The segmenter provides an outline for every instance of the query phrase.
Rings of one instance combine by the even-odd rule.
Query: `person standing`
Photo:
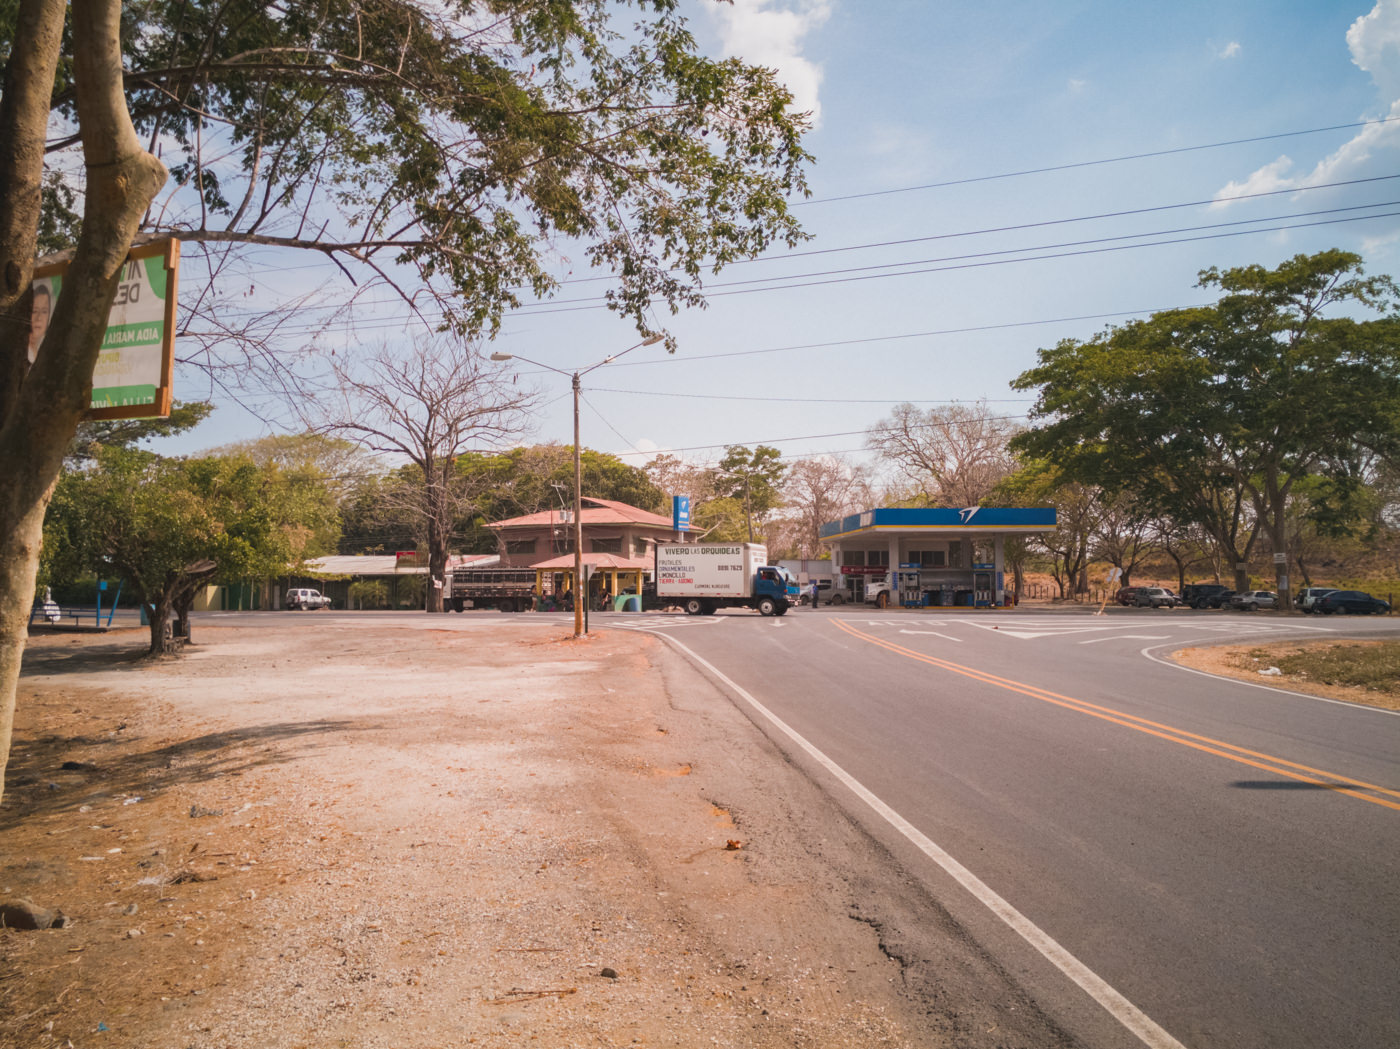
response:
[[[816,580],[812,580],[810,584],[810,588],[811,604],[813,608],[818,607],[819,601],[819,587]]]

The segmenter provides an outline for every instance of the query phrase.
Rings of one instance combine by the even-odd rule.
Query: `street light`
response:
[[[574,636],[578,638],[584,635],[583,603],[587,600],[587,591],[583,590],[582,563],[580,413],[581,377],[635,349],[655,344],[663,339],[662,334],[656,334],[587,368],[571,372],[519,355],[495,352],[490,355],[492,361],[505,361],[517,359],[555,373],[571,376],[573,394],[574,520],[574,603],[575,625]]]

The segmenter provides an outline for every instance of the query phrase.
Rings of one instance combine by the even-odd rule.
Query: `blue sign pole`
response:
[[[690,525],[690,497],[678,495],[673,497],[673,528],[677,531],[688,530]]]

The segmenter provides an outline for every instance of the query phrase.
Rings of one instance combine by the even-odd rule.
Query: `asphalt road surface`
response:
[[[1132,610],[1103,616],[1023,613],[889,614],[797,609],[777,620],[739,613],[657,625],[743,692],[759,720],[838,794],[954,916],[996,952],[1077,1044],[1212,1047],[1375,1047],[1400,1045],[1400,716],[1197,675],[1153,658],[1184,644],[1286,636],[1400,632],[1393,621],[1308,620]]]
[[[1299,636],[1400,636],[1400,622],[1387,618],[1346,620],[1114,609],[1109,614],[963,611],[904,613],[799,608],[774,619],[736,611],[708,617],[599,615],[594,625],[655,630],[729,690],[759,725],[870,834],[928,901],[928,929],[951,921],[982,945],[1076,1046],[1259,1049],[1400,1047],[1400,715],[1359,707],[1198,674],[1167,663],[1164,654],[1184,645]],[[916,913],[884,935],[909,965],[937,971],[940,946]],[[471,614],[424,621],[471,628]],[[247,620],[286,623],[297,614],[261,615]],[[545,616],[521,616],[522,629],[546,621]]]

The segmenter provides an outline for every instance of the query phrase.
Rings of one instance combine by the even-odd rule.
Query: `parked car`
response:
[[[1277,608],[1277,596],[1274,592],[1266,591],[1245,591],[1232,594],[1229,600],[1229,607],[1242,610],[1253,611],[1263,608],[1272,609]]]
[[[323,595],[318,590],[306,588],[294,588],[287,591],[286,604],[287,610],[305,610],[328,609],[331,605],[331,600]]]
[[[818,580],[817,605],[838,603],[833,601],[831,580]],[[810,582],[801,585],[800,604],[805,606],[812,603],[810,592]]]
[[[1326,593],[1317,599],[1314,606],[1315,611],[1325,614],[1371,614],[1375,613],[1386,614],[1392,610],[1389,603],[1363,592],[1351,590],[1336,590]]]
[[[1314,611],[1317,600],[1326,594],[1335,592],[1335,588],[1304,587],[1300,589],[1295,596],[1295,607],[1306,614],[1310,614]]]
[[[1197,606],[1212,609],[1216,609],[1228,607],[1229,601],[1236,593],[1233,589],[1224,589],[1206,597],[1204,606]]]
[[[1124,606],[1133,606],[1136,602],[1137,593],[1144,588],[1131,586],[1122,588],[1116,593],[1114,599],[1117,604]]]
[[[1210,607],[1208,602],[1214,596],[1230,589],[1222,584],[1188,584],[1182,588],[1181,600],[1184,605],[1199,609]]]
[[[1174,607],[1180,603],[1176,595],[1169,589],[1161,587],[1141,587],[1136,589],[1133,602],[1136,607],[1168,608]]]

